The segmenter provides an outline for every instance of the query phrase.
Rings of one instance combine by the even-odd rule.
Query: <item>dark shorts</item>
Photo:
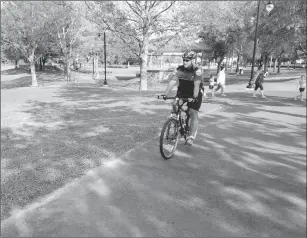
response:
[[[209,89],[213,89],[215,87],[213,85],[209,85]]]
[[[254,90],[256,91],[259,87],[261,91],[262,89],[263,91],[263,84],[261,83],[256,83],[255,86]]]
[[[299,88],[300,93],[301,92],[304,92],[305,90],[305,88]]]
[[[201,93],[199,93],[197,98],[198,99],[192,102],[188,102],[187,105],[188,107],[193,109],[197,111],[199,111],[200,107],[201,107],[203,94]],[[185,97],[187,96],[181,96],[181,95],[177,93],[177,95],[176,96],[180,98],[181,97],[187,98]]]

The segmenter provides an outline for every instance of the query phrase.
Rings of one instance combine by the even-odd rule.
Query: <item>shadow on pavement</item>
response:
[[[17,213],[3,224],[2,235],[21,236],[167,236],[306,236],[306,121],[302,116],[304,112],[300,107],[297,113],[288,113],[287,117],[278,113],[278,107],[289,106],[282,103],[273,102],[259,103],[255,101],[244,101],[245,105],[227,105],[220,111],[206,115],[200,119],[200,126],[196,143],[191,147],[186,147],[180,142],[175,156],[164,162],[159,153],[157,140],[150,142],[126,155],[121,159],[114,160],[93,170],[85,176],[51,194],[40,206],[32,206],[24,213]],[[88,132],[95,132],[102,125],[112,131],[119,130],[125,135],[130,135],[126,131],[136,130],[142,133],[150,133],[144,129],[159,131],[165,118],[166,106],[148,99],[147,103],[134,104],[135,100],[142,100],[135,96],[135,92],[126,92],[124,105],[114,94],[111,90],[71,88],[64,90],[58,95],[68,101],[77,103],[69,106],[30,103],[32,109],[28,111],[36,121],[40,121],[40,116],[49,111],[50,121],[55,121],[52,111],[60,111],[59,116],[65,119],[59,126],[66,127],[67,143],[73,139],[78,140],[77,145],[89,146],[93,144],[96,148],[108,148],[112,144],[119,149],[123,135],[108,142],[108,134],[82,137]],[[33,137],[40,147],[42,142],[52,139],[43,137],[45,133]],[[138,118],[135,122],[125,120],[127,109]],[[156,112],[162,115],[157,122],[144,120],[145,116],[153,119]],[[70,155],[68,150],[56,160]],[[240,93],[231,96],[240,98]],[[144,137],[139,137],[139,141],[144,141]],[[90,161],[94,155],[90,153]]]

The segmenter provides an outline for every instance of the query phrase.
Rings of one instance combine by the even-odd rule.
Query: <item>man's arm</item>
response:
[[[193,97],[196,98],[197,98],[199,93],[201,80],[196,80],[198,81],[194,81],[194,86]]]
[[[171,91],[176,84],[178,86],[179,84],[177,75],[173,75],[173,74],[169,76],[170,80],[169,84],[168,85],[165,92],[165,95],[168,96]]]
[[[255,81],[258,77],[260,75],[261,71],[257,70],[254,74],[252,78],[252,82],[256,82]]]

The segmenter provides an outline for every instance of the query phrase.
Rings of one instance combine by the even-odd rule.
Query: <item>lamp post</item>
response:
[[[259,14],[260,4],[260,0],[258,0],[257,15],[256,22],[256,26],[254,40],[253,58],[252,62],[251,77],[249,83],[250,84],[246,87],[250,87],[252,86],[252,82],[254,71],[255,57],[257,45],[257,34],[258,28]],[[269,14],[272,10],[273,10],[274,6],[272,2],[273,1],[269,1],[266,5],[266,9]]]
[[[104,69],[104,73],[105,77],[103,85],[105,86],[109,86],[108,85],[106,77],[107,73],[106,66],[106,31],[104,31],[103,35],[104,33],[104,67],[105,65]],[[101,33],[99,33],[98,35],[100,38],[101,34]]]

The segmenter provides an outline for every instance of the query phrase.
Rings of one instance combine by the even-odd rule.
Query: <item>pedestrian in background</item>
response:
[[[214,94],[214,86],[215,84],[214,77],[211,73],[209,80],[209,92],[211,92],[212,97],[216,96]]]
[[[220,88],[221,90],[221,96],[227,96],[224,94],[226,81],[225,67],[223,66],[221,66],[220,70],[217,76],[217,85],[218,85],[216,89],[215,90],[216,93]]]
[[[301,75],[301,77],[299,81],[298,82],[298,89],[300,93],[300,94],[293,99],[296,100],[299,96],[301,99],[301,101],[304,101],[303,96],[304,90],[305,92],[306,84],[306,77],[305,75]]]
[[[262,98],[266,98],[266,96],[264,96],[264,90],[263,92],[264,88],[263,85],[264,79],[268,74],[268,69],[265,73],[263,70],[263,68],[261,65],[260,70],[257,71],[257,75],[258,75],[255,81],[255,86],[253,94],[254,99],[255,98],[257,98],[256,93],[258,89],[259,88],[260,88],[261,96]]]

